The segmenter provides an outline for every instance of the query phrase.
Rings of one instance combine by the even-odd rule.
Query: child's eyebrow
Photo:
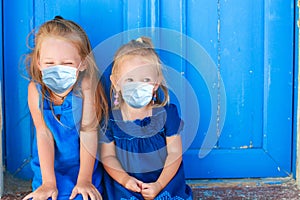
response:
[[[54,58],[49,57],[45,57],[47,58],[40,58],[40,60],[50,60]]]
[[[73,59],[65,59],[67,60],[63,60],[63,62],[75,62],[75,60]]]

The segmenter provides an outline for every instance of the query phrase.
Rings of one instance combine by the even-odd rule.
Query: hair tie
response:
[[[135,40],[138,42],[143,43],[143,39],[140,37]]]
[[[55,16],[54,19],[55,20],[63,20],[63,17],[59,16]]]

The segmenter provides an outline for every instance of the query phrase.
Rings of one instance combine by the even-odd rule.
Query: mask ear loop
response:
[[[82,62],[83,61],[81,61],[76,69],[79,71],[80,71],[81,66]]]

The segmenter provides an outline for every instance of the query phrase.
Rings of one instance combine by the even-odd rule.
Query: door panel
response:
[[[186,123],[185,136],[196,135],[184,156],[185,169],[187,178],[226,178],[259,177],[284,177],[292,174],[292,123],[294,66],[293,62],[294,22],[294,0],[273,0],[269,1],[253,0],[199,0],[195,1],[179,0],[174,1],[160,0],[148,0],[144,1],[122,0],[102,1],[92,0],[71,1],[29,0],[23,1],[16,5],[4,0],[4,72],[5,82],[5,125],[7,166],[8,170],[14,172],[19,169],[21,175],[26,177],[28,164],[26,158],[30,156],[31,137],[33,129],[26,105],[27,82],[19,76],[16,66],[21,55],[27,52],[25,45],[25,36],[30,30],[57,15],[76,21],[85,29],[95,49],[119,34],[123,37],[117,42],[107,43],[100,56],[101,69],[105,69],[105,75],[108,76],[113,54],[120,44],[143,34],[155,38],[156,47],[166,67],[173,70],[179,81],[173,81],[174,77],[168,77],[179,91],[171,90],[171,101],[177,104]],[[192,93],[187,92],[187,85],[191,86],[197,102],[194,110],[190,103]],[[20,9],[27,8],[27,16],[22,12],[12,15],[12,9]],[[189,132],[189,125],[199,126],[194,134]],[[11,100],[12,91],[18,91],[16,99]],[[14,147],[15,137],[20,139],[18,147]],[[156,34],[160,27],[167,33]],[[175,93],[185,94],[181,100]],[[208,147],[203,145],[212,137]],[[145,27],[157,27],[145,31]],[[199,67],[193,60],[199,61]]]
[[[20,1],[16,3],[13,1],[3,1],[3,64],[3,87],[4,127],[4,137],[5,155],[4,157],[6,169],[14,175],[29,179],[31,175],[30,165],[29,165],[31,153],[31,144],[33,129],[27,104],[27,89],[28,81],[26,78],[26,71],[24,65],[24,54],[28,52],[26,44],[26,37],[33,27],[33,6],[32,2],[26,1]]]

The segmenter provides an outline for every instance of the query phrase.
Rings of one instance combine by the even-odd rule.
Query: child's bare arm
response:
[[[141,192],[141,190],[142,182],[131,176],[123,169],[119,161],[116,156],[115,147],[114,141],[109,143],[103,143],[101,147],[101,159],[104,167],[108,174],[115,180],[119,183],[126,188],[135,192]]]
[[[37,143],[39,159],[42,177],[42,183],[41,187],[34,192],[32,197],[40,198],[46,194],[47,198],[52,196],[53,200],[56,195],[57,197],[56,181],[54,169],[54,143],[52,134],[46,125],[43,119],[41,111],[39,107],[39,94],[37,90],[36,86],[34,82],[30,82],[28,88],[28,104],[30,111],[36,130]]]
[[[168,154],[161,174],[156,182],[152,183],[147,183],[143,184],[142,191],[143,197],[146,199],[153,199],[170,181],[175,175],[181,163],[182,159],[182,144],[180,134],[169,137],[166,138],[167,148],[167,152]]]
[[[82,93],[83,97],[82,116],[80,132],[80,170],[78,180],[92,181],[92,177],[96,155],[98,144],[98,134],[97,130],[99,123],[96,114],[94,97],[95,93],[94,93],[90,79],[84,78],[82,81]]]
[[[101,200],[102,199],[101,195],[97,189],[93,184],[92,181],[92,177],[95,161],[94,153],[89,151],[93,151],[93,149],[96,145],[95,144],[97,141],[97,135],[95,138],[94,135],[89,133],[83,136],[81,136],[80,149],[80,168],[77,180],[77,183],[73,190],[71,195],[70,198],[71,199],[75,198],[77,194],[82,194],[83,198],[85,199],[89,199],[88,196],[91,199]]]
[[[92,183],[92,178],[96,156],[97,149],[98,145],[98,127],[99,123],[96,114],[94,96],[95,94],[91,86],[91,82],[87,79],[83,79],[82,84],[83,103],[82,116],[80,135],[80,168],[77,180],[77,184],[72,193],[71,198],[75,197],[77,194],[81,194],[88,199],[88,195],[92,199],[101,199],[101,195]]]
[[[50,131],[47,127],[43,119],[41,111],[39,107],[39,94],[37,90],[34,82],[29,83],[28,92],[28,103],[31,114],[36,130],[37,138],[37,142],[39,158],[40,163],[42,172],[43,182],[52,182],[56,185],[56,182],[54,170],[54,142],[53,137]]]
[[[181,137],[178,133],[178,135],[176,135],[169,137],[166,138],[167,147],[167,151],[168,155],[165,162],[164,168],[160,176],[157,181],[158,182],[159,182],[163,189],[165,187],[174,176],[176,173],[177,172],[182,160],[182,146]]]

